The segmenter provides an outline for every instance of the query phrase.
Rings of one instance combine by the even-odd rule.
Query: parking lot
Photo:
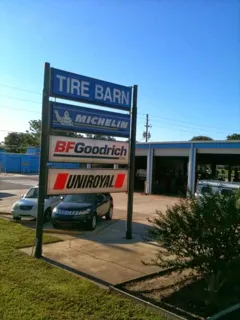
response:
[[[86,231],[84,228],[67,230],[55,230],[50,223],[44,224],[44,231],[58,236],[62,241],[58,243],[43,246],[43,254],[52,263],[76,270],[82,275],[86,275],[94,280],[99,280],[105,283],[114,284],[157,271],[158,267],[146,266],[142,264],[142,260],[148,260],[155,254],[157,249],[156,245],[149,241],[147,228],[149,227],[149,223],[147,219],[154,217],[156,210],[166,210],[166,206],[174,204],[178,198],[161,196],[134,194],[133,222],[132,226],[133,234],[133,240],[126,240],[125,235],[126,230],[127,208],[127,193],[119,193],[117,194],[112,194],[114,202],[114,210],[113,219],[109,221],[101,218],[98,222],[97,228],[93,231]],[[37,184],[38,176],[12,176],[6,175],[0,177],[0,210],[2,218],[12,221],[11,215],[9,215],[12,204],[16,201],[31,187]],[[22,219],[19,223],[35,230],[36,220]],[[32,255],[34,247],[24,249],[24,252]]]

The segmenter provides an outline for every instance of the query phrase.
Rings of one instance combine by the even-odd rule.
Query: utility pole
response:
[[[153,127],[149,124],[149,114],[146,114],[146,121],[145,128],[146,126],[146,131],[143,132],[143,138],[145,138],[145,142],[149,142],[148,141],[151,137],[151,135],[149,131],[149,128]]]

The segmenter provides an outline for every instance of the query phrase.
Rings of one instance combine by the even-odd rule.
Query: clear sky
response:
[[[125,85],[139,84],[137,140],[141,141],[144,128],[145,114],[150,114],[152,141],[188,140],[194,135],[207,135],[217,139],[225,139],[227,134],[240,131],[240,0],[226,0],[66,0],[44,0],[40,1],[24,0],[0,0],[0,38],[1,42],[0,77],[0,142],[9,131],[24,131],[28,129],[28,120],[41,118],[41,94],[43,82],[43,68],[45,60],[57,68]]]

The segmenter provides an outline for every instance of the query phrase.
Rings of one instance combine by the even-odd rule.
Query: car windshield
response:
[[[229,196],[233,194],[234,192],[234,190],[230,189],[222,189],[221,191],[221,195],[225,196]]]
[[[38,198],[38,188],[31,188],[27,193],[25,197],[26,198]]]
[[[63,202],[69,202],[82,203],[86,202],[89,203],[93,202],[96,197],[95,195],[91,194],[83,194],[79,195],[68,195],[64,198]]]
[[[210,193],[212,189],[211,188],[210,186],[203,186],[201,189],[201,194],[205,194]]]

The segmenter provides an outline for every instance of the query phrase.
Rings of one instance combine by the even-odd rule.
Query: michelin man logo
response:
[[[73,122],[70,116],[69,117],[69,112],[67,111],[64,112],[64,116],[62,118],[59,114],[57,110],[55,110],[55,112],[56,118],[59,123],[63,125],[72,126],[73,126]]]

